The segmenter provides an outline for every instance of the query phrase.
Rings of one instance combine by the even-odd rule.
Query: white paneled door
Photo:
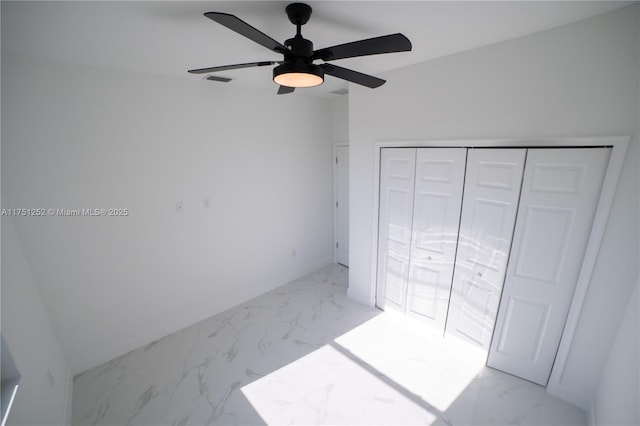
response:
[[[336,239],[337,262],[347,267],[349,264],[349,146],[338,146],[336,149],[336,225]]]
[[[379,217],[379,247],[377,291],[378,297],[376,303],[381,309],[393,309],[405,312],[411,243],[413,211],[416,148],[389,148],[381,150]]]
[[[516,218],[526,151],[525,149],[470,149],[468,154],[466,179],[452,291],[446,328],[447,334],[463,338],[486,349],[489,347],[498,310]]]
[[[542,385],[547,384],[565,324],[582,264],[609,159],[611,148],[386,148],[381,150],[377,305],[383,309],[394,309],[422,320],[487,350],[489,366]]]
[[[443,330],[447,315],[455,257],[465,172],[466,149],[462,148],[417,149],[414,195],[412,238],[408,282],[406,312]]]
[[[610,154],[610,148],[586,148],[582,149],[529,149],[513,245],[494,336],[487,365],[543,385],[547,384],[580,271]]]

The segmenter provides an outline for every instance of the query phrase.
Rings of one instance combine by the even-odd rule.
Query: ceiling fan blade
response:
[[[280,53],[288,52],[288,49],[283,45],[237,17],[230,14],[215,12],[208,12],[203,14],[210,19],[232,30],[239,34],[244,36],[257,43],[275,52]]]
[[[322,64],[325,73],[333,76],[339,78],[358,84],[371,88],[376,88],[384,84],[387,81],[370,75],[365,74],[349,69],[330,64]]]
[[[406,51],[410,51],[412,47],[410,40],[402,34],[398,33],[353,42],[329,47],[314,51],[312,58],[327,61],[363,56]]]
[[[278,90],[277,94],[279,95],[284,94],[293,93],[295,89],[294,87],[283,86],[281,85]]]
[[[196,74],[202,74],[219,71],[237,69],[253,67],[266,66],[274,65],[279,62],[273,61],[264,61],[260,62],[256,62],[237,64],[221,66],[205,68],[188,70],[189,73]]]

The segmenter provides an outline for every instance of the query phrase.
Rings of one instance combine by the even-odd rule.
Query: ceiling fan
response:
[[[285,57],[280,61],[263,61],[188,70],[194,74],[203,74],[235,69],[277,65],[273,70],[273,81],[280,86],[277,94],[291,93],[297,88],[318,86],[323,83],[325,74],[371,88],[379,87],[386,82],[385,80],[325,62],[349,58],[387,53],[410,51],[412,47],[409,38],[399,33],[372,38],[315,50],[311,41],[302,37],[301,26],[307,23],[313,10],[305,3],[291,3],[285,9],[290,22],[296,26],[296,35],[282,44],[233,15],[219,12],[208,12],[204,14],[208,18]],[[224,81],[229,79],[214,76],[213,81]],[[325,63],[315,64],[316,59]]]

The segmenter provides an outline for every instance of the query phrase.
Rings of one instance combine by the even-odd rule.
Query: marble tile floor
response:
[[[347,271],[343,266],[332,265],[129,353],[77,376],[74,381],[73,425],[294,425],[328,424],[343,425],[460,425],[483,424],[574,425],[586,424],[585,412],[548,394],[542,387],[484,366],[487,354],[456,339],[443,338],[410,319],[364,306],[346,297]]]

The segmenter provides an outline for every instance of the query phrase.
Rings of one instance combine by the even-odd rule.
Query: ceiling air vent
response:
[[[206,80],[213,81],[222,82],[226,83],[231,81],[232,79],[227,77],[217,76],[210,75],[206,77]]]
[[[341,88],[343,89],[334,90],[336,91],[331,91],[330,93],[338,95],[343,95],[348,94],[348,88]]]

